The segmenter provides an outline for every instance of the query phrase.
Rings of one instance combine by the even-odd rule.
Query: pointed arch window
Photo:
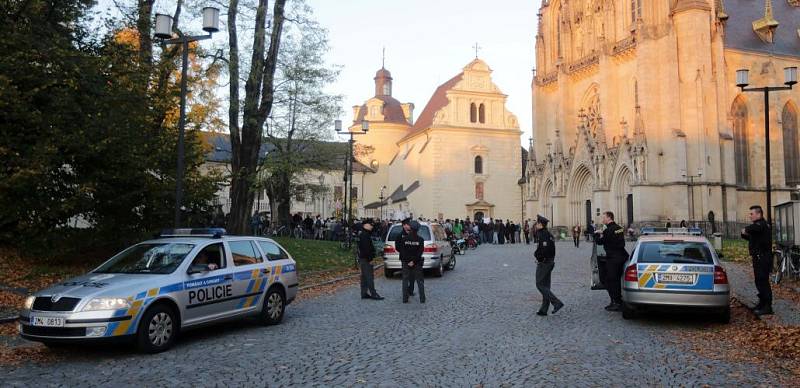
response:
[[[800,183],[800,143],[798,130],[798,115],[797,108],[790,102],[785,105],[782,115],[782,128],[783,136],[784,158],[785,174],[787,186],[794,187]]]
[[[483,174],[483,160],[482,156],[476,156],[474,160],[474,173],[477,174]]]
[[[471,103],[470,106],[470,122],[472,123],[476,123],[477,121],[477,108],[475,103]]]
[[[731,113],[733,120],[734,150],[736,184],[742,186],[750,185],[749,144],[748,117],[748,110],[745,101],[740,97],[735,100],[732,109]]]
[[[478,112],[479,120],[480,123],[485,123],[485,106],[482,102],[479,106]]]

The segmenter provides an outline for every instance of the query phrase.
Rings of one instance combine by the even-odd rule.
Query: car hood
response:
[[[56,295],[81,298],[90,297],[125,297],[134,296],[139,292],[146,290],[149,287],[158,287],[160,280],[167,275],[131,274],[121,274],[89,273],[84,275],[69,279],[58,283],[36,293],[37,296],[47,296]]]

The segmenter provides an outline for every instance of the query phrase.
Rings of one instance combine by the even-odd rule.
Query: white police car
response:
[[[630,258],[626,263],[622,281],[623,315],[625,319],[635,318],[639,311],[650,308],[666,308],[682,310],[705,310],[715,313],[719,321],[726,323],[730,321],[730,287],[727,275],[722,263],[708,240],[702,236],[700,230],[691,228],[642,228],[642,235],[638,240]]]
[[[257,316],[260,321],[269,325],[281,323],[286,306],[296,298],[298,283],[295,261],[278,243],[268,238],[226,236],[224,229],[177,229],[163,232],[158,239],[141,242],[119,253],[89,273],[49,287],[28,298],[20,315],[19,331],[23,338],[49,344],[104,339],[133,339],[143,351],[154,353],[166,350],[174,343],[177,334],[184,329],[236,317]]]

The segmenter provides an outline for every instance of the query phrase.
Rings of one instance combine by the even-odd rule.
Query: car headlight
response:
[[[94,298],[87,303],[82,310],[83,311],[115,310],[120,309],[130,308],[131,304],[127,299],[121,298]]]
[[[31,310],[34,302],[35,300],[35,296],[28,296],[25,301],[24,304],[24,309]]]

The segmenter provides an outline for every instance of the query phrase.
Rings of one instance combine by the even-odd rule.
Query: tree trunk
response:
[[[152,62],[152,8],[155,0],[138,0],[138,7],[137,28],[139,35],[139,47],[140,64],[149,67]]]
[[[273,12],[273,25],[269,50],[265,59],[265,28],[268,0],[259,0],[256,12],[253,51],[249,75],[245,85],[245,96],[241,131],[231,126],[232,162],[232,177],[230,195],[232,201],[230,226],[233,233],[245,233],[248,227],[250,215],[255,197],[252,186],[257,170],[264,122],[271,112],[274,86],[274,74],[276,67],[284,18],[284,8],[286,0],[276,0]],[[238,103],[236,107],[238,113]]]

